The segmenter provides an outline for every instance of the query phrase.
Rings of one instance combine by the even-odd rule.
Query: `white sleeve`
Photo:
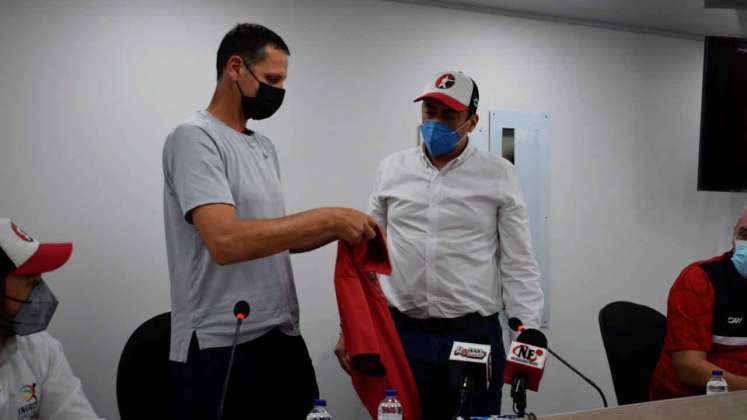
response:
[[[83,391],[80,380],[75,376],[64,354],[61,343],[49,335],[49,362],[48,369],[41,385],[42,394],[40,408],[40,420],[101,420],[94,411]]]
[[[369,199],[369,214],[375,221],[381,225],[385,233],[387,226],[387,201],[380,196],[381,184],[384,173],[384,166],[386,161],[382,161],[378,168],[373,190]]]
[[[514,166],[507,162],[499,178],[499,184],[501,191],[501,202],[498,212],[499,258],[499,264],[502,281],[502,291],[504,300],[509,318],[514,317],[519,318],[527,328],[539,328],[544,304],[544,298],[540,283],[540,272],[533,252],[529,227],[527,211],[520,185],[514,173]]]

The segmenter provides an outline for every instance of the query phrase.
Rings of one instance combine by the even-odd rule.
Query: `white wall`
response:
[[[0,215],[11,217],[41,239],[75,241],[76,251],[70,264],[47,278],[62,302],[50,331],[64,343],[69,358],[101,416],[118,419],[114,388],[117,359],[128,336],[144,319],[170,308],[163,236],[160,155],[167,132],[196,109],[205,108],[213,88],[215,52],[222,35],[237,21],[261,22],[281,33],[292,49],[287,101],[276,117],[255,126],[275,140],[280,154],[289,211],[324,205],[364,207],[378,160],[412,144],[419,113],[411,101],[431,75],[444,68],[462,69],[479,82],[483,108],[549,112],[552,117],[552,264],[554,271],[552,327],[548,337],[555,349],[600,383],[614,402],[613,391],[597,326],[597,311],[610,300],[629,299],[664,310],[668,288],[681,268],[694,259],[712,256],[728,247],[730,229],[746,195],[695,192],[703,42],[377,1],[226,1],[220,8],[203,2],[19,1],[0,3]],[[338,419],[365,418],[362,409],[331,353],[339,324],[331,282],[335,248],[331,247],[293,259],[302,308],[302,324],[322,389]],[[530,395],[530,407],[540,414],[599,406],[598,397],[558,363],[550,363],[540,395]]]

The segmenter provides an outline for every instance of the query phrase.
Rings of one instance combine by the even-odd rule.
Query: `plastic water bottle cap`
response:
[[[395,389],[392,389],[390,388],[385,390],[385,396],[396,396],[397,394]]]
[[[712,372],[712,376],[722,376],[723,374],[724,373],[720,370],[713,370]]]
[[[317,407],[325,407],[326,405],[326,400],[321,399],[318,399],[314,400],[314,406]]]

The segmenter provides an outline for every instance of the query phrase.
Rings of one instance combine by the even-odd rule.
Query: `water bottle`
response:
[[[728,385],[726,381],[723,377],[723,372],[720,370],[714,370],[711,377],[707,383],[706,388],[706,394],[709,395],[719,394],[728,392]]]
[[[385,392],[385,397],[379,405],[378,408],[378,420],[403,420],[403,408],[396,396],[396,391],[393,389],[387,389]]]
[[[331,415],[326,409],[326,400],[319,399],[314,401],[314,407],[311,411],[306,418],[306,420],[331,420]]]

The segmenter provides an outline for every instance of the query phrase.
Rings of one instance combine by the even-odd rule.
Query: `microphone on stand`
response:
[[[241,324],[248,316],[250,312],[250,306],[248,302],[241,300],[234,305],[234,315],[237,321],[227,370],[217,415],[216,420],[222,420],[225,398],[227,393],[236,347]]]
[[[547,356],[546,354],[547,340],[543,333],[538,330],[527,329],[521,333],[511,345],[508,351],[504,373],[504,383],[511,384],[511,396],[513,400],[514,410],[519,417],[524,417],[527,405],[526,393],[527,389],[537,392],[539,388],[539,384],[543,374]]]
[[[571,370],[580,377],[597,391],[601,397],[605,408],[608,407],[607,399],[601,389],[590,379],[584,375],[547,346],[547,351]],[[535,331],[538,330],[526,329],[523,324],[522,321],[517,318],[511,318],[508,322],[510,328],[514,331],[520,333],[519,337],[526,332]]]
[[[453,418],[457,419],[464,418],[469,419],[472,415],[472,403],[476,392],[481,389],[485,389],[489,387],[491,372],[491,346],[487,332],[477,329],[468,332],[465,338],[466,342],[454,341],[449,359],[449,366],[452,386],[459,390],[459,406]]]

